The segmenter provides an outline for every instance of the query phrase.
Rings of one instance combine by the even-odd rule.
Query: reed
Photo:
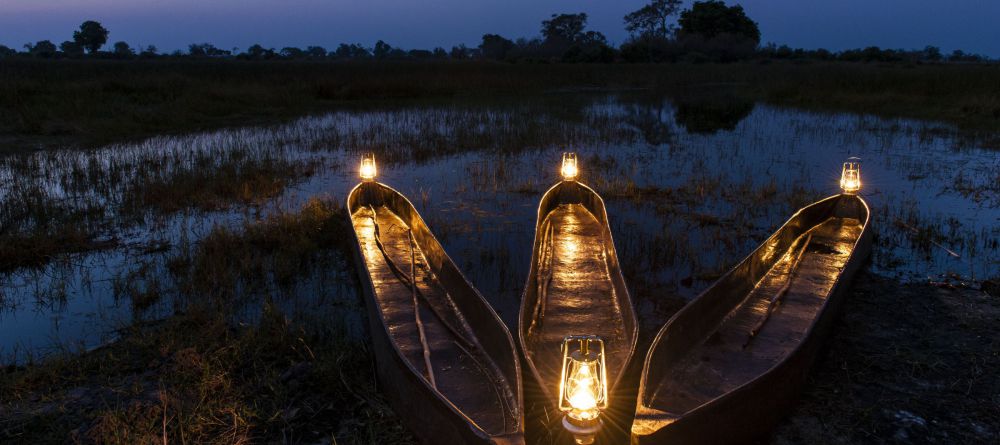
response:
[[[858,63],[766,63],[635,65],[589,65],[428,62],[328,63],[283,61],[267,62],[223,61],[60,61],[4,60],[0,65],[0,140],[4,148],[15,151],[69,143],[91,146],[150,135],[197,131],[230,126],[279,122],[299,116],[326,111],[413,100],[446,100],[457,97],[521,96],[554,90],[642,88],[670,92],[707,91],[724,87],[747,99],[806,108],[944,121],[968,130],[994,132],[1000,127],[1000,65],[926,65]]]
[[[3,414],[0,441],[59,442],[69,440],[91,443],[123,444],[183,441],[242,443],[265,441],[317,442],[325,439],[347,444],[415,444],[380,396],[371,377],[372,356],[362,343],[349,340],[336,323],[308,327],[290,322],[278,308],[268,304],[258,324],[234,327],[217,312],[195,310],[153,325],[133,326],[122,332],[121,341],[91,353],[47,361],[46,366],[0,373],[0,410]]]

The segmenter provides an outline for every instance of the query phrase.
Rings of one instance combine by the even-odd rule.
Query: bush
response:
[[[649,36],[643,36],[638,38],[630,39],[621,45],[620,52],[622,59],[627,62],[634,63],[653,63],[674,62],[678,61],[683,54],[683,49],[676,40],[661,37]]]

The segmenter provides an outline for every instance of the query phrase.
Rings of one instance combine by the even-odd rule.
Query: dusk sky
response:
[[[447,47],[460,43],[476,47],[483,33],[497,33],[510,38],[538,36],[540,22],[552,13],[585,12],[590,16],[590,28],[604,33],[612,43],[621,43],[627,36],[622,24],[622,16],[646,3],[642,0],[427,0],[419,1],[385,0],[346,1],[342,0],[0,0],[0,43],[20,50],[25,43],[46,39],[57,43],[71,39],[72,32],[83,20],[96,19],[111,31],[109,42],[124,40],[134,46],[156,45],[162,52],[186,48],[189,43],[210,42],[223,49],[244,48],[256,43],[271,47],[320,45],[332,50],[341,42],[359,43],[371,47],[378,38],[403,49]],[[953,48],[1000,58],[1000,0],[744,0],[739,2],[761,27],[762,41],[807,48],[843,49],[870,46],[913,49],[935,44],[949,53]]]

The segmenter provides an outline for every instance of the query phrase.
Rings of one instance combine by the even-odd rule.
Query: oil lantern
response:
[[[861,189],[860,170],[860,159],[856,157],[847,158],[847,161],[843,163],[842,174],[840,182],[840,186],[845,194],[855,194]]]
[[[377,174],[377,169],[374,156],[374,153],[365,153],[362,158],[359,173],[362,180],[366,182],[374,181]]]
[[[563,152],[562,158],[561,175],[565,181],[571,181],[575,180],[578,174],[577,154],[573,152]]]
[[[564,339],[562,346],[563,359],[559,393],[559,409],[565,414],[563,425],[574,437],[577,444],[583,445],[592,444],[602,425],[599,415],[608,407],[606,364],[606,359],[603,339],[596,336],[569,336]]]

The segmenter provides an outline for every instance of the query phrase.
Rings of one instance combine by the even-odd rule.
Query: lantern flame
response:
[[[568,400],[573,412],[578,412],[581,416],[589,418],[597,406],[596,384],[595,379],[589,365],[585,363],[579,366],[575,376],[571,377],[572,385],[568,392]]]
[[[861,189],[860,170],[860,159],[855,157],[850,157],[843,165],[840,186],[845,194],[855,194]]]
[[[366,182],[374,181],[377,174],[377,169],[374,156],[374,153],[365,153],[362,158],[359,173],[362,180]]]
[[[575,180],[579,172],[576,153],[572,152],[564,152],[562,158],[561,174],[564,180],[569,181]]]

